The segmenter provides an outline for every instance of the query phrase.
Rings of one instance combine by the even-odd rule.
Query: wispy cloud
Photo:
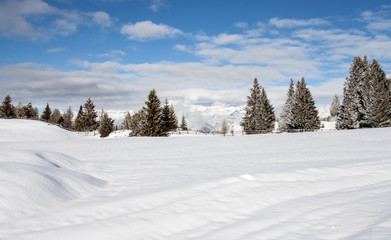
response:
[[[269,20],[269,24],[278,28],[292,28],[299,27],[316,26],[327,25],[331,24],[327,21],[323,19],[318,18],[308,19],[284,19],[276,18],[272,18]]]
[[[57,53],[65,51],[65,49],[63,48],[50,48],[52,49],[48,49],[44,52],[49,53]]]
[[[0,3],[0,37],[15,38],[22,37],[26,37],[31,40],[49,39],[58,36],[67,36],[76,32],[79,25],[84,25],[88,26],[93,23],[104,28],[111,26],[111,18],[106,12],[83,12],[76,10],[64,10],[56,8],[41,0],[5,0]]]
[[[166,6],[165,2],[163,1],[165,0],[150,0],[150,4],[149,8],[154,12],[156,12],[160,10],[162,8]]]
[[[161,24],[156,24],[150,21],[142,21],[135,23],[129,23],[123,26],[120,31],[122,35],[127,35],[128,39],[141,41],[161,39],[168,38],[173,38],[183,34],[182,30],[160,23]]]

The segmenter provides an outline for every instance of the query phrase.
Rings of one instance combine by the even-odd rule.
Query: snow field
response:
[[[186,137],[91,139],[55,128],[49,128],[45,124],[20,120],[0,120],[0,133],[5,129],[12,129],[6,135],[0,134],[0,203],[0,239],[223,239],[391,239],[391,129],[368,129],[364,130],[226,137],[218,136],[212,137],[198,136]],[[35,130],[25,132],[33,124]]]

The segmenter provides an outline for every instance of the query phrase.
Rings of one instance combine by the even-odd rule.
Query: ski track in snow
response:
[[[0,119],[0,239],[179,239],[222,239],[226,240],[243,239],[391,239],[391,129],[367,129],[350,131],[242,136],[228,137],[217,136],[211,137],[199,136],[187,137],[92,139],[76,133],[68,133],[56,127],[33,121]]]

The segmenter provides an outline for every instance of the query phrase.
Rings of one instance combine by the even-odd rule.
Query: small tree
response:
[[[95,106],[93,102],[90,98],[88,98],[85,103],[84,106],[84,126],[86,131],[92,131],[97,129],[98,125],[96,120],[97,116],[97,112],[95,110]]]
[[[336,119],[340,106],[340,103],[339,98],[337,94],[335,94],[332,101],[330,108],[330,115],[332,119]]]
[[[12,118],[16,117],[15,110],[15,109],[11,102],[12,102],[12,100],[9,94],[4,98],[4,102],[3,100],[2,105],[0,108],[0,116],[4,118]]]
[[[221,133],[225,136],[228,132],[229,129],[228,124],[226,119],[224,119],[221,126]]]
[[[132,130],[132,133],[131,131],[130,136],[141,136],[145,135],[143,131],[144,131],[144,127],[146,123],[146,114],[144,110],[142,109],[141,109],[132,116],[131,117],[129,120],[128,125],[130,130]]]
[[[109,114],[102,109],[102,112],[100,117],[99,126],[98,131],[99,129],[100,136],[101,138],[105,138],[105,137],[109,136],[109,134],[113,131],[114,125],[114,120],[107,115]]]
[[[37,119],[38,117],[38,113],[36,109],[34,108],[33,107],[31,102],[29,102],[25,107],[24,105],[24,109],[25,117],[29,119]]]
[[[51,113],[52,113],[48,103],[47,104],[44,110],[41,115],[41,119],[44,121],[49,121]]]
[[[85,122],[84,118],[85,118],[83,110],[83,106],[81,104],[79,110],[79,111],[77,116],[75,120],[75,130],[78,131],[85,131]]]
[[[183,131],[187,131],[188,129],[187,122],[186,122],[184,114],[182,114],[181,123],[180,127]]]
[[[130,130],[130,126],[131,116],[129,112],[128,111],[123,122],[122,123],[122,127],[125,129]]]

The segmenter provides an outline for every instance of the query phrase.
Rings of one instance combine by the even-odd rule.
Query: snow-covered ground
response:
[[[172,240],[197,239],[225,240],[236,239],[244,240],[259,239],[391,239],[391,128],[362,130],[224,137],[220,135],[204,135],[161,138],[122,138],[100,139],[87,137],[82,134],[68,132],[45,123],[25,120],[0,120],[0,239],[51,239],[133,239],[168,239]]]

